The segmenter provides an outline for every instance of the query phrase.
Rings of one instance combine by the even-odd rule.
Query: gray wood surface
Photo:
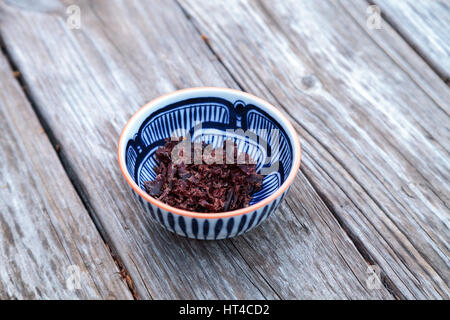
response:
[[[120,2],[80,2],[82,17],[82,28],[70,31],[64,21],[64,11],[59,9],[49,12],[43,7],[31,11],[9,4],[1,6],[1,33],[8,51],[22,73],[31,97],[43,118],[61,146],[61,156],[67,164],[92,214],[98,222],[107,241],[122,260],[132,278],[140,298],[393,298],[384,286],[371,291],[366,284],[368,264],[304,176],[300,173],[291,192],[278,215],[253,232],[232,240],[213,242],[193,241],[176,236],[153,224],[136,203],[118,169],[115,150],[120,130],[133,112],[150,99],[179,88],[206,85],[237,87],[236,83],[210,50],[175,2],[148,1]]]
[[[399,1],[385,0],[375,0],[372,2],[380,7],[382,13],[390,24],[392,24],[414,49],[418,51],[431,66],[449,83],[450,79],[450,2],[447,0],[403,0]]]
[[[401,67],[407,62],[398,63],[375,43],[362,25],[356,22],[341,3],[330,1],[230,1],[226,3],[215,1],[204,2],[183,0],[181,4],[201,32],[207,36],[212,49],[243,88],[282,106],[295,122],[303,141],[304,158],[302,170],[361,250],[384,271],[393,291],[397,296],[407,298],[448,298],[449,265],[448,248],[449,163],[448,159],[449,135],[448,100],[438,99],[448,104],[440,107]],[[447,87],[441,95],[449,96]]]
[[[110,255],[93,223],[68,178],[55,152],[29,103],[26,99],[4,57],[0,56],[0,180],[0,299],[132,299],[129,289],[118,273],[118,269]]]
[[[0,0],[0,34],[7,54],[21,72],[28,95],[49,135],[61,146],[59,156],[101,235],[130,276],[129,284],[141,299],[182,298],[283,299],[319,298],[382,299],[405,298],[449,298],[449,152],[449,89],[418,52],[411,48],[407,39],[384,20],[380,30],[367,29],[366,1],[214,1],[187,0],[171,1],[110,1]],[[287,114],[300,134],[303,151],[301,170],[277,215],[252,232],[231,240],[204,242],[178,237],[154,224],[134,199],[118,168],[116,157],[116,146],[120,131],[131,115],[147,101],[170,91],[193,86],[220,86],[242,89],[267,99]],[[81,8],[81,29],[70,29],[65,9],[74,2]],[[9,272],[11,265],[0,262],[0,272],[11,277],[9,288],[20,297],[24,289],[13,284],[17,275]],[[374,289],[368,285],[371,265],[381,268],[381,285]],[[77,206],[86,212],[69,184],[69,196],[58,198],[67,207]],[[24,208],[13,203],[10,207],[8,225],[17,221]],[[48,258],[44,249],[37,260],[45,265]],[[64,209],[52,213],[60,219],[67,219]],[[0,120],[0,124],[10,127],[14,120]],[[65,220],[64,228],[76,228],[70,220]],[[55,174],[52,165],[45,168],[47,174]],[[44,201],[48,195],[39,195],[33,201]],[[112,282],[120,292],[124,282]],[[52,183],[70,183],[62,171],[63,180]],[[34,153],[34,161],[46,161]],[[104,248],[97,234],[97,247]],[[0,297],[7,296],[0,284]],[[13,138],[2,143],[9,147]],[[12,252],[5,252],[6,262]],[[131,297],[126,290],[121,297]],[[36,240],[37,249],[44,245]]]
[[[365,30],[367,34],[384,52],[388,56],[412,79],[435,103],[439,107],[448,115],[450,112],[450,92],[448,86],[421,56],[414,50],[412,50],[408,43],[386,21],[381,20],[381,29],[369,29],[367,26],[367,2],[363,0],[354,1],[350,0],[341,0],[342,8],[347,11],[360,26]]]

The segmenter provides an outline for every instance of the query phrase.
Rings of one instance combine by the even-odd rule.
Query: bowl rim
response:
[[[171,92],[153,99],[145,104],[135,112],[125,125],[119,137],[117,155],[120,169],[127,182],[135,192],[148,202],[166,211],[193,218],[208,219],[215,219],[232,217],[247,214],[263,207],[269,204],[283,194],[292,183],[299,170],[301,159],[301,148],[299,136],[288,118],[280,111],[270,103],[260,98],[249,93],[234,89],[218,87],[192,87]],[[201,93],[214,91],[225,92],[237,95],[244,96],[261,104],[284,121],[286,132],[290,133],[293,139],[288,138],[291,140],[293,153],[293,164],[287,178],[281,186],[270,196],[250,206],[236,210],[213,213],[207,213],[191,211],[177,208],[164,203],[149,195],[137,185],[128,172],[125,161],[125,153],[126,143],[124,139],[129,127],[149,108],[157,103],[174,95],[180,95],[191,92],[196,92]]]

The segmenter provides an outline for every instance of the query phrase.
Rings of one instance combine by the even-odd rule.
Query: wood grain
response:
[[[450,3],[445,0],[434,0],[430,1],[424,0],[404,0],[400,1],[378,0],[374,0],[373,3],[379,6],[383,15],[387,20],[430,65],[448,82],[450,79]]]
[[[9,53],[21,71],[30,94],[40,114],[61,146],[61,154],[101,231],[123,262],[132,277],[140,298],[230,298],[234,299],[291,298],[393,298],[383,285],[375,290],[369,289],[366,282],[368,264],[306,178],[300,173],[278,215],[253,232],[232,240],[209,242],[189,240],[174,235],[156,226],[133,198],[117,166],[115,151],[120,130],[133,112],[150,99],[179,88],[207,85],[238,88],[237,84],[208,46],[176,3],[169,1],[79,1],[83,23],[79,30],[71,30],[65,22],[64,2],[59,9],[47,9],[45,0],[31,10],[26,10],[10,1],[0,6],[0,29]]]
[[[130,292],[118,273],[118,269],[88,214],[70,182],[54,150],[18,84],[4,57],[0,54],[0,80],[1,84],[0,97],[0,180],[0,299],[132,299]],[[79,279],[78,286],[73,280]]]
[[[450,92],[447,85],[431,67],[424,61],[394,29],[385,21],[381,19],[381,29],[369,29],[367,26],[367,2],[363,0],[359,1],[341,0],[342,6],[351,16],[364,30],[373,41],[399,66],[423,91],[427,93],[437,106],[443,110],[447,115],[450,114],[449,104],[450,98]]]
[[[243,89],[264,97],[283,108],[295,122],[303,141],[303,171],[361,251],[369,260],[380,266],[391,289],[400,298],[449,298],[449,180],[449,144],[448,89],[441,84],[442,93],[429,89],[429,85],[422,84],[428,79],[439,80],[425,69],[423,80],[417,82],[423,70],[404,71],[405,66],[417,59],[413,50],[400,56],[398,48],[408,49],[393,40],[400,38],[392,29],[382,29],[383,35],[375,39],[386,41],[381,47],[342,3],[330,1],[210,1],[206,2],[183,0],[179,2],[200,32],[207,36],[209,45]]]

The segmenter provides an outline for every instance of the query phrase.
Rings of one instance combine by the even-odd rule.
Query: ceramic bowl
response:
[[[165,228],[180,235],[192,238],[209,240],[229,238],[242,234],[254,228],[275,213],[277,208],[283,200],[299,169],[301,152],[298,136],[288,119],[276,108],[265,101],[250,94],[231,89],[207,87],[201,87],[176,91],[153,100],[145,105],[132,116],[125,126],[119,139],[118,152],[119,166],[125,178],[142,205],[151,218]],[[215,146],[221,145],[226,138],[234,140],[240,151],[244,151],[257,161],[257,171],[264,175],[262,189],[253,195],[250,206],[239,210],[217,213],[199,213],[172,207],[150,196],[143,187],[144,181],[155,179],[155,150],[164,144],[164,139],[174,136],[188,136],[192,142],[204,141]]]

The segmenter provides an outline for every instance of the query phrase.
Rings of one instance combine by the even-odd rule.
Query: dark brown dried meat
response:
[[[213,149],[205,143],[187,144],[186,148],[173,149],[180,143],[166,138],[166,144],[157,149],[156,156],[158,164],[155,169],[156,177],[154,181],[145,181],[144,185],[146,192],[157,199],[171,206],[191,211],[212,213],[236,210],[249,206],[253,194],[261,189],[263,176],[256,173],[256,165],[248,154],[238,152],[236,144],[232,143],[226,148],[225,142],[222,148]],[[172,153],[180,157],[172,159]],[[192,158],[188,157],[190,151]]]

